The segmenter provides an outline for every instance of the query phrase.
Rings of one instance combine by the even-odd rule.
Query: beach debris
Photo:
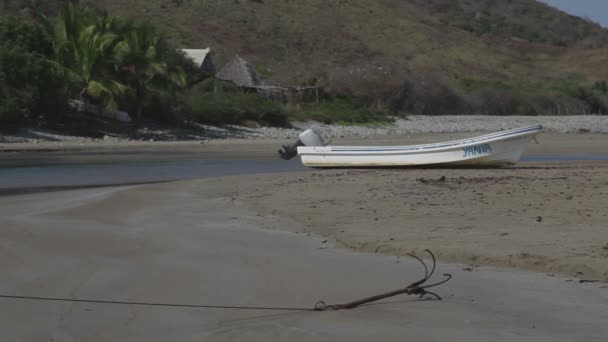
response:
[[[480,266],[478,265],[471,264],[466,267],[462,269],[465,271],[471,272],[474,271],[478,271]]]
[[[436,259],[433,253],[428,249],[424,251],[431,256],[432,262],[430,270],[426,263],[419,257],[412,254],[407,254],[411,257],[417,260],[423,265],[425,272],[424,278],[412,283],[406,287],[401,289],[384,293],[354,301],[341,304],[335,304],[329,305],[324,301],[317,302],[314,308],[315,311],[353,309],[360,306],[388,298],[403,294],[408,295],[416,295],[420,298],[429,298],[429,296],[437,300],[443,300],[438,294],[427,290],[429,289],[443,284],[449,281],[453,277],[449,274],[443,274],[444,279],[435,283],[425,285],[434,274],[436,267]]]
[[[441,176],[440,178],[436,179],[426,179],[422,177],[416,179],[417,181],[424,184],[433,183],[441,183],[446,182],[447,179],[446,176]]]
[[[543,220],[544,219],[540,216],[537,216],[536,218],[536,222],[542,222]]]
[[[599,280],[583,279],[582,279],[578,281],[580,282],[579,283],[583,284],[584,283],[593,283],[601,281]]]

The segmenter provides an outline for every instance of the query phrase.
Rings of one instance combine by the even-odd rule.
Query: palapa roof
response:
[[[263,84],[262,80],[260,78],[251,65],[245,60],[239,56],[237,56],[229,62],[217,73],[216,77],[223,80],[231,81],[240,86],[247,86],[251,87],[255,86],[259,86]]]

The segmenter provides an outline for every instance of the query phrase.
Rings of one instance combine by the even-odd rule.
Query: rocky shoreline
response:
[[[325,137],[329,139],[349,137],[358,137],[362,138],[384,136],[393,136],[414,133],[448,133],[489,132],[537,124],[542,124],[545,128],[545,132],[556,133],[608,133],[608,116],[589,115],[585,116],[487,116],[472,115],[468,116],[411,116],[406,119],[397,119],[394,123],[385,125],[358,126],[327,125],[316,122],[298,122],[292,123],[293,128],[228,126],[191,125],[187,128],[171,128],[149,125],[135,130],[121,131],[97,131],[93,134],[76,135],[47,129],[27,128],[14,133],[0,133],[0,143],[8,144],[13,143],[66,142],[81,143],[92,143],[136,141],[203,141],[215,139],[293,139],[304,129],[315,128]]]

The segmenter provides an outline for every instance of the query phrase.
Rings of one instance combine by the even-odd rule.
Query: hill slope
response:
[[[570,15],[555,9],[541,2],[526,0],[473,0],[469,1],[455,0],[409,0],[413,3],[435,14],[436,18],[442,23],[481,35],[500,37],[506,38],[515,37],[533,42],[553,45],[584,48],[599,48],[608,46],[608,30],[586,19]]]
[[[539,98],[523,106],[543,106],[541,102],[550,97],[551,112],[566,113],[592,109],[574,101],[579,101],[581,96],[574,94],[580,86],[589,86],[596,81],[608,79],[608,70],[605,66],[608,42],[608,30],[580,18],[573,17],[533,0],[306,0],[133,0],[128,2],[116,0],[98,0],[93,3],[115,14],[151,20],[166,30],[183,47],[200,48],[210,46],[215,52],[216,63],[221,64],[237,53],[250,61],[268,83],[291,84],[318,84],[340,92],[349,92],[381,107],[391,98],[395,109],[419,113],[473,111],[484,112],[485,103],[492,102],[493,97],[538,95]],[[430,96],[431,100],[413,106],[407,96]],[[505,111],[530,112],[516,103],[508,105]],[[62,1],[48,1],[45,10],[53,11],[53,5]],[[448,101],[430,110],[429,102]]]

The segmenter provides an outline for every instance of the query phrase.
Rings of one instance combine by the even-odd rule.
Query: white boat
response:
[[[392,167],[426,165],[467,166],[500,166],[514,164],[519,161],[526,147],[535,136],[543,130],[541,125],[508,130],[461,140],[429,144],[400,146],[324,146],[323,141],[315,131],[308,130],[300,134],[300,138],[294,146],[283,146],[284,150],[279,152],[283,158],[288,159],[293,156],[296,149],[304,165],[317,168],[346,167]]]

